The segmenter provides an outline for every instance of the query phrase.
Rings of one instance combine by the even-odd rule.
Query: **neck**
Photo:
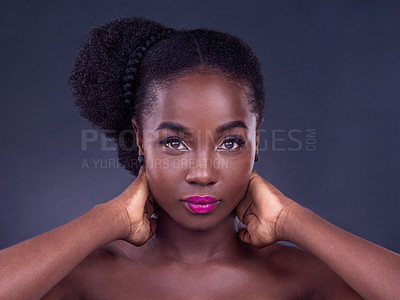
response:
[[[158,213],[157,228],[156,234],[151,240],[151,244],[153,248],[169,258],[181,262],[190,264],[203,263],[218,258],[233,258],[238,256],[241,249],[241,244],[234,226],[235,220],[234,212],[222,221],[216,226],[212,228],[204,230],[196,230],[184,228],[173,220],[166,212],[160,209]]]

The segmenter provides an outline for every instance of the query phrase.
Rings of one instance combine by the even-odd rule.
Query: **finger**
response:
[[[140,174],[146,171],[145,164],[142,164],[139,169],[138,176],[142,175]]]
[[[151,213],[152,211],[149,206],[147,208],[146,206],[147,201],[148,203],[149,195],[149,186],[148,188],[146,173],[145,168],[141,168],[137,177],[134,181],[134,183],[132,187],[132,192],[130,195],[135,199],[132,202],[135,211],[139,212],[143,212],[147,209],[147,211],[151,217],[150,211]]]
[[[244,218],[244,224],[247,226],[251,225],[255,225],[261,223],[259,217],[258,218],[257,213],[254,213],[254,210],[252,206],[245,215]]]
[[[240,201],[236,208],[236,214],[241,222],[245,223],[242,221],[245,214],[249,208],[252,203],[252,198],[250,194],[251,184],[252,184],[252,180],[258,176],[258,174],[254,171],[253,171],[250,177],[245,197]]]
[[[132,233],[131,240],[134,245],[139,247],[144,245],[152,235],[151,229],[151,224],[149,218],[144,218],[142,222],[139,226],[135,226],[134,229]]]
[[[154,197],[151,192],[149,188],[149,195],[148,202],[151,207],[151,212],[150,216],[154,215],[152,214],[157,214],[157,204],[155,200],[154,201]]]
[[[132,181],[129,185],[121,194],[122,195],[129,197],[129,196],[134,194],[142,184],[145,181],[147,181],[146,176],[146,172],[144,168],[141,168],[135,180]]]
[[[147,212],[149,216],[152,216],[153,212],[154,214],[154,209],[155,209],[153,204],[151,203],[149,199],[148,199],[145,204],[145,212]]]
[[[236,207],[235,210],[236,214],[241,222],[245,224],[244,219],[245,214],[247,213],[250,207],[252,202],[250,198],[251,197],[246,196]]]
[[[149,202],[154,205],[155,205],[154,197],[151,192],[149,188]]]
[[[155,218],[150,218],[150,234],[149,239],[156,233],[157,225],[157,219]]]
[[[247,228],[243,228],[245,229],[240,230],[238,234],[239,234],[239,237],[242,242],[249,244],[251,244],[249,232],[248,232]]]
[[[247,213],[243,216],[243,221],[241,222],[247,226],[249,225],[250,221],[252,215],[248,213]]]

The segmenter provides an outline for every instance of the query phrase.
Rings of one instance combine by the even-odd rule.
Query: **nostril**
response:
[[[190,182],[189,183],[189,184],[194,185],[200,185],[202,186],[213,185],[217,182],[212,181],[204,183],[196,181],[192,181]]]
[[[189,166],[187,169],[186,177],[186,181],[190,184],[195,184],[204,186],[209,185],[215,184],[217,182],[218,178],[217,170],[210,164],[209,163],[209,159],[206,159],[202,160],[198,160],[199,164]]]

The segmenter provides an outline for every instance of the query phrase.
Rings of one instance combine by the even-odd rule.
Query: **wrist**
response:
[[[108,229],[105,235],[106,240],[109,242],[120,239],[124,239],[130,232],[127,232],[130,227],[126,225],[127,214],[125,210],[122,206],[118,203],[114,201],[110,201],[108,202],[99,204],[94,207],[93,210],[102,215],[102,222],[107,229]]]
[[[305,214],[307,214],[309,210],[294,201],[290,201],[288,204],[283,207],[277,218],[275,226],[275,234],[278,240],[282,241],[286,241],[294,243],[296,239],[295,239],[299,227]]]

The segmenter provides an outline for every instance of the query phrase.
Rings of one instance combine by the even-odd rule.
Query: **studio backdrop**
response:
[[[260,60],[265,80],[266,105],[259,150],[261,158],[256,164],[256,170],[285,194],[341,228],[400,253],[400,189],[400,134],[400,4],[395,1],[143,1],[9,1],[0,2],[1,79],[0,84],[1,129],[0,182],[1,189],[0,212],[0,248],[6,247],[64,224],[84,213],[98,203],[106,202],[121,193],[134,178],[119,164],[115,145],[105,138],[100,131],[81,118],[74,104],[67,80],[80,45],[91,28],[118,17],[143,16],[177,29],[204,27],[228,32],[244,39],[254,50]]]

